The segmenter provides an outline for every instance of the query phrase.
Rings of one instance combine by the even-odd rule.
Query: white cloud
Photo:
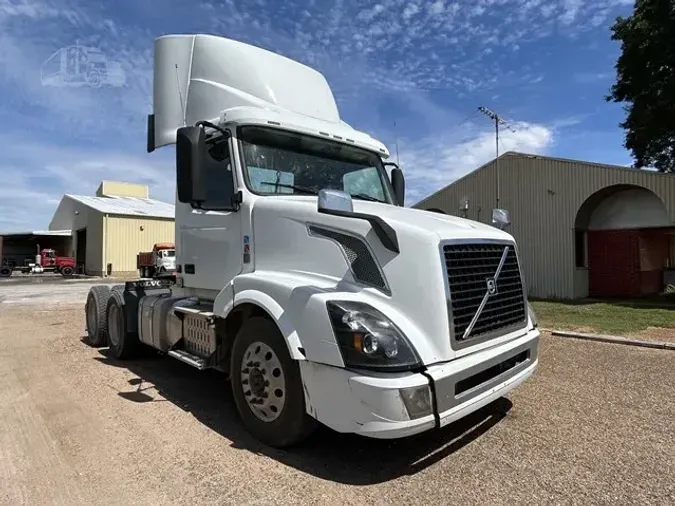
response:
[[[158,33],[150,25],[165,26],[170,33],[181,20],[181,31],[219,33],[271,49],[318,68],[329,80],[344,116],[358,119],[357,127],[371,132],[392,147],[392,131],[383,118],[399,117],[410,126],[401,142],[401,155],[408,177],[411,196],[423,196],[494,156],[494,137],[475,128],[458,130],[448,126],[458,120],[456,111],[441,106],[427,92],[440,90],[453,101],[481,91],[488,96],[540,80],[541,68],[513,65],[513,53],[551,34],[569,18],[560,36],[569,36],[608,22],[625,0],[582,2],[578,0],[434,0],[378,0],[364,4],[355,0],[335,0],[325,8],[311,1],[287,0],[271,9],[264,1],[193,3],[165,0],[161,9],[143,2],[126,4],[126,23],[106,17],[106,6],[79,0],[0,0],[0,90],[8,91],[0,105],[0,112],[16,130],[19,121],[28,133],[39,116],[41,134],[52,132],[54,138],[76,140],[74,147],[56,147],[50,137],[33,139],[21,149],[3,150],[0,174],[20,174],[0,191],[0,230],[21,225],[44,226],[54,208],[50,205],[65,192],[91,194],[102,178],[148,182],[156,196],[173,200],[173,159],[144,154],[145,115],[150,112],[152,44]],[[124,88],[48,88],[40,83],[40,64],[58,48],[78,41],[101,49],[110,60],[119,61],[127,77]],[[505,131],[500,148],[542,152],[551,147],[557,126],[532,125],[512,136]],[[40,113],[23,119],[16,104]],[[18,141],[0,138],[1,145],[18,147]]]
[[[105,179],[140,183],[149,185],[151,197],[170,202],[174,201],[175,177],[171,148],[153,155],[135,156],[121,153],[115,150],[108,150],[88,148],[68,148],[35,139],[29,140],[2,135],[0,143],[3,147],[3,159],[0,163],[0,174],[11,174],[0,187],[0,232],[46,229],[58,203],[64,193],[93,195],[100,182]]]
[[[402,16],[405,21],[409,21],[414,15],[420,12],[420,6],[415,3],[409,3],[405,8],[403,12]]]
[[[576,19],[580,11],[584,4],[584,0],[564,0],[563,2],[561,15],[559,16],[559,20],[565,25],[569,25],[573,23]]]
[[[443,0],[436,0],[436,1],[429,5],[429,13],[432,15],[436,15],[440,14],[445,10],[445,6]]]
[[[411,205],[495,158],[496,148],[494,131],[476,131],[475,126],[462,126],[455,131],[417,141],[401,144],[400,160],[406,176],[407,188],[406,205]],[[514,124],[516,133],[507,130],[500,132],[500,155],[507,151],[516,151],[537,154],[543,154],[554,145],[554,128],[550,126],[520,122]],[[467,139],[465,131],[473,132]]]

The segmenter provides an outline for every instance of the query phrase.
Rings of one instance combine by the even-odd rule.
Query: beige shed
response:
[[[72,230],[72,251],[67,252],[76,258],[78,271],[89,275],[127,277],[138,275],[136,267],[136,255],[142,251],[150,251],[156,242],[174,242],[175,205],[150,198],[148,187],[144,185],[111,181],[103,181],[96,192],[96,196],[64,195],[49,225],[50,230]]]

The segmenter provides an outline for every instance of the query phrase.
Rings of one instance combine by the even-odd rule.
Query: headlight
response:
[[[538,328],[538,320],[536,314],[533,309],[530,303],[528,301],[528,313],[531,321],[534,328]]]
[[[411,370],[421,365],[420,359],[412,346],[400,330],[384,315],[374,308],[364,303],[348,301],[333,301],[327,303],[328,312],[336,339],[346,366],[351,367],[375,370],[398,371]]]

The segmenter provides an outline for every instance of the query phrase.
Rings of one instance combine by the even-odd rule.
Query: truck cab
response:
[[[176,253],[174,248],[168,248],[157,251],[157,265],[160,272],[167,271],[175,271],[175,263]]]
[[[528,301],[517,246],[511,235],[497,227],[447,215],[406,208],[404,174],[395,164],[387,171],[388,150],[381,142],[341,121],[329,84],[319,72],[276,54],[226,38],[204,35],[169,35],[155,40],[153,112],[148,120],[148,151],[174,143],[176,151],[176,280],[172,285],[148,280],[127,283],[123,289],[92,288],[85,308],[90,345],[107,345],[117,358],[131,358],[139,346],[149,346],[199,369],[216,368],[228,376],[239,415],[248,431],[265,443],[279,447],[296,444],[321,423],[337,431],[379,438],[403,437],[447,425],[504,395],[531,376],[537,366],[539,331]]]
[[[143,252],[137,253],[137,268],[142,278],[153,278],[159,276],[171,275],[175,272],[176,266],[176,252],[174,243],[164,242],[166,243],[154,243],[152,251]]]

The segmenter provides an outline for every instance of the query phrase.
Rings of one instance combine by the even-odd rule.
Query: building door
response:
[[[86,228],[82,228],[76,232],[76,267],[78,273],[86,273],[86,243],[87,237]]]
[[[629,297],[641,295],[640,258],[640,243],[639,232],[635,230],[607,230],[605,231],[588,231],[588,240],[589,294],[592,297]]]

